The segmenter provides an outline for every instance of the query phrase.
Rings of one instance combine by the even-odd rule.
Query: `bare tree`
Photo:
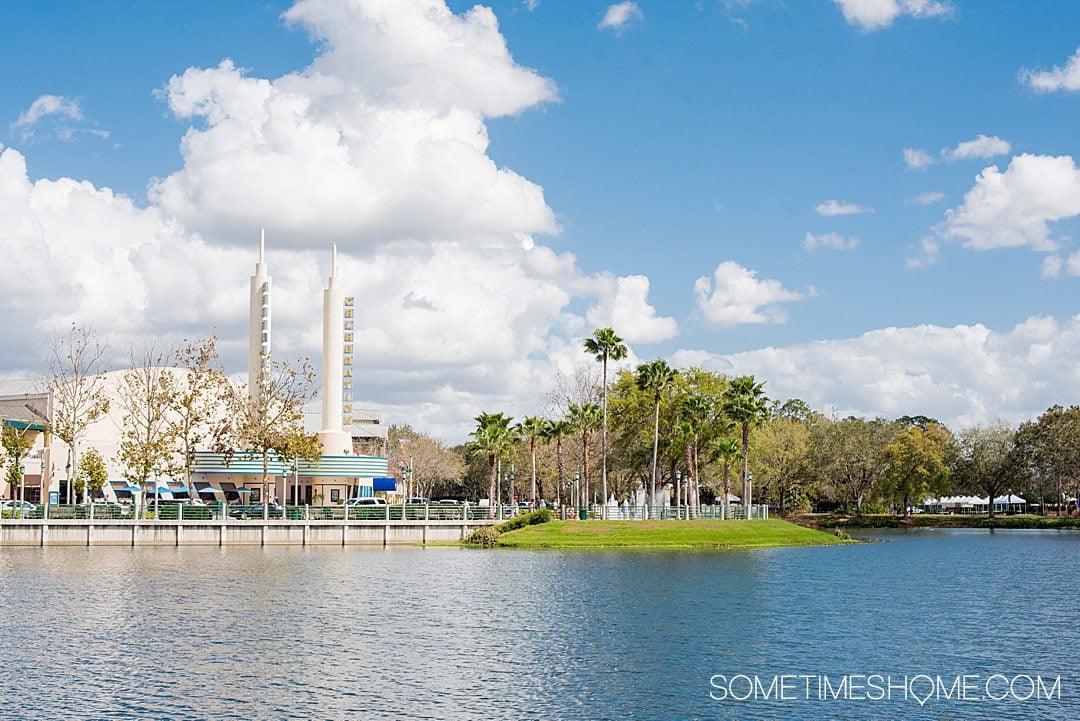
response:
[[[252,454],[262,459],[262,494],[264,505],[269,503],[269,464],[271,453],[287,452],[295,438],[303,433],[303,407],[313,397],[315,390],[315,374],[307,360],[300,360],[296,364],[266,358],[260,370],[257,387],[252,389],[229,384],[225,396],[229,416],[215,432],[214,449],[230,458],[237,453]]]
[[[92,329],[73,324],[67,334],[55,334],[49,339],[48,384],[53,406],[49,431],[67,445],[69,450],[69,467],[67,493],[67,502],[72,504],[74,483],[72,477],[78,463],[78,444],[89,425],[108,412],[109,406],[103,375],[107,370],[102,359],[107,348]],[[88,502],[89,488],[83,487],[83,502]]]
[[[174,364],[180,371],[177,375],[175,389],[170,402],[171,415],[170,426],[179,448],[185,483],[191,489],[191,472],[195,462],[195,452],[212,431],[212,422],[221,420],[215,416],[219,401],[228,384],[224,374],[216,365],[218,357],[215,337],[191,341],[185,340],[184,344],[174,353]]]
[[[124,414],[118,457],[124,469],[122,474],[130,482],[143,488],[151,476],[174,470],[176,458],[176,435],[172,418],[172,408],[176,392],[176,376],[171,368],[172,352],[159,350],[151,344],[141,349],[131,351],[131,367],[123,373],[117,394],[117,400]]]

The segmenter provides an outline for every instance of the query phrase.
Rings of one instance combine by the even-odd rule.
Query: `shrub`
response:
[[[497,546],[499,533],[496,527],[483,527],[475,531],[465,538],[464,543],[468,545],[485,548]]]

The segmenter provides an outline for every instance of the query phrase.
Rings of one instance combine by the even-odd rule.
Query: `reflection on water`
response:
[[[331,719],[944,719],[1070,719],[1078,699],[1073,647],[1078,622],[1076,561],[1080,534],[940,531],[885,536],[893,542],[848,547],[696,552],[567,552],[477,551],[448,548],[184,548],[0,549],[0,718]],[[739,673],[769,677],[778,674],[1038,674],[1063,677],[1062,701],[1038,703],[912,702],[710,701],[710,675]]]

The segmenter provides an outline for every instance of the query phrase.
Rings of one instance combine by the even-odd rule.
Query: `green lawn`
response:
[[[842,544],[846,542],[834,535],[775,519],[747,521],[734,520],[648,521],[557,521],[529,526],[503,534],[499,539],[499,547],[534,548],[738,548]]]

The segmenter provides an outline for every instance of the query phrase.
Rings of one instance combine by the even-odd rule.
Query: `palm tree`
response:
[[[499,500],[496,486],[497,472],[497,462],[500,456],[509,451],[512,446],[510,439],[511,435],[510,423],[513,419],[502,413],[482,413],[476,417],[477,427],[471,434],[474,438],[474,448],[476,452],[487,455],[490,469],[489,494],[492,503],[497,504]]]
[[[567,420],[547,420],[544,428],[542,437],[545,443],[555,442],[556,446],[556,461],[557,477],[556,500],[561,510],[563,505],[562,492],[564,481],[564,470],[561,441],[574,433],[574,426]]]
[[[678,374],[676,370],[672,369],[663,359],[658,359],[638,366],[636,370],[636,383],[638,388],[643,391],[650,391],[654,393],[655,410],[654,417],[654,438],[652,460],[649,505],[655,504],[657,461],[659,441],[659,412],[662,396],[665,391],[675,380]]]
[[[585,352],[593,354],[595,359],[602,362],[602,399],[603,409],[602,432],[602,466],[601,471],[602,479],[603,501],[605,509],[607,502],[607,442],[608,410],[607,397],[608,393],[607,374],[607,368],[608,360],[616,361],[624,359],[628,354],[628,347],[622,343],[622,338],[616,335],[611,327],[594,330],[593,337],[585,339],[583,344]]]
[[[764,382],[758,383],[752,375],[733,378],[723,396],[725,415],[741,428],[742,446],[742,503],[748,512],[752,501],[748,477],[749,443],[751,428],[764,420],[767,416],[768,400],[763,391]]]
[[[688,494],[687,503],[690,512],[696,513],[700,498],[699,459],[699,446],[702,434],[702,428],[709,420],[713,414],[714,404],[710,398],[704,395],[694,394],[683,399],[680,410],[680,415],[687,427],[682,430],[687,441],[686,458],[688,478]]]
[[[567,419],[571,424],[576,432],[580,433],[582,441],[583,461],[583,472],[582,483],[584,504],[588,507],[590,498],[589,487],[589,453],[590,447],[589,436],[602,425],[602,415],[601,408],[592,402],[586,404],[570,406]]]
[[[536,453],[538,440],[542,438],[547,422],[543,417],[527,417],[517,426],[520,436],[528,440],[529,444],[531,460],[531,494],[530,499],[534,504],[538,498],[537,491],[536,462]]]
[[[740,457],[740,444],[738,439],[731,437],[719,437],[712,440],[709,446],[714,460],[721,463],[723,471],[723,498],[722,503],[725,518],[729,517],[728,509],[731,486],[731,467]]]

